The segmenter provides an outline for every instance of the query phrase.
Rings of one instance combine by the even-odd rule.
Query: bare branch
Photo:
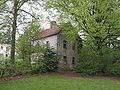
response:
[[[28,14],[34,18],[37,19],[35,16],[28,12],[22,9],[19,9],[19,10],[24,12]]]
[[[31,0],[25,0],[18,3],[22,3],[18,6],[17,10],[18,10],[22,7],[20,6],[23,6],[23,4]]]

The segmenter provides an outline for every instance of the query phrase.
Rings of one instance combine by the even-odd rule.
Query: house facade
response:
[[[9,58],[10,54],[10,45],[8,44],[0,44],[0,63],[5,63],[5,60]]]
[[[8,44],[0,44],[0,56],[7,57],[11,56],[10,55],[10,45]]]
[[[34,42],[34,44],[40,42],[41,42],[48,45],[48,47],[57,53],[60,57],[59,65],[59,69],[65,70],[69,70],[73,69],[73,68],[75,64],[75,56],[76,54],[75,45],[70,44],[67,39],[65,35],[61,33],[63,32],[56,27],[51,27],[51,28],[43,30],[40,32],[40,37],[37,38]]]

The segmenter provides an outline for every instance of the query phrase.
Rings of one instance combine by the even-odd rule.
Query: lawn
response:
[[[64,75],[55,74],[51,74],[49,75],[42,75],[26,78],[21,79],[19,80],[11,81],[1,82],[0,85],[0,90],[120,90],[120,82],[118,81],[106,79],[102,79],[98,78],[99,79],[93,79],[80,77],[76,77],[68,76],[68,77]]]

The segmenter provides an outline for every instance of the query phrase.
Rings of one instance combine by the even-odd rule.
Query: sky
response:
[[[34,16],[38,16],[40,24],[41,24],[41,29],[43,30],[50,27],[48,16],[50,19],[50,16],[48,12],[46,10],[45,12],[44,5],[45,3],[41,0],[39,0],[39,5],[38,3],[32,4],[32,8],[31,5],[31,4],[26,3],[20,8],[32,14],[33,13],[36,15]],[[23,27],[24,28],[28,25],[22,25],[21,23],[21,26],[19,22],[17,22],[18,26],[17,24],[18,28],[18,32],[16,33],[17,35],[16,36],[18,39],[20,35],[24,33]],[[23,21],[30,22],[32,21],[32,17],[30,15],[23,12],[22,13],[26,19],[23,19],[21,16],[20,19],[21,17]],[[7,4],[11,7],[12,7],[12,4],[10,0]],[[49,20],[54,20],[52,18]]]
[[[43,30],[50,27],[50,24],[49,19],[52,21],[56,21],[56,18],[53,18],[51,14],[50,16],[50,13],[46,11],[45,12],[44,5],[45,3],[41,0],[39,0],[40,5],[38,4],[33,5],[33,7],[32,7],[27,3],[26,3],[22,6],[22,10],[23,9],[28,12],[32,13],[36,13],[37,16],[38,14],[39,20],[39,21],[41,25],[42,30]],[[18,39],[20,33],[21,34],[25,31],[22,31],[22,30],[25,25],[21,25],[23,26],[18,26],[19,34],[17,33],[17,37]],[[25,17],[28,18],[24,20],[31,21],[32,21],[32,17],[28,14],[25,14]],[[56,12],[52,10],[53,13],[56,14]],[[11,5],[10,2],[7,4]]]
[[[39,2],[41,5],[41,6],[37,4],[33,5],[33,8],[31,8],[29,4],[25,3],[22,7],[23,8],[27,11],[32,13],[33,12],[37,14],[38,16],[39,14],[39,18],[42,30],[43,29],[45,29],[50,27],[50,26],[49,22],[50,24],[49,20],[50,18],[50,20],[54,20],[44,8],[44,4],[46,3],[42,3],[44,2],[40,0]],[[25,16],[29,19],[27,20],[32,20],[32,17],[29,15]],[[53,12],[55,13],[54,10]],[[36,7],[38,8],[35,8]],[[49,18],[49,19],[48,19],[48,18]]]

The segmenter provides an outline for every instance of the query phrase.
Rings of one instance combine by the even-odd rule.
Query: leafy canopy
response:
[[[115,42],[120,35],[120,11],[119,7],[120,1],[118,0],[46,0],[46,6],[47,10],[56,10],[59,14],[58,22],[59,21],[65,22],[70,22],[73,27],[77,27],[79,30],[84,32],[84,37],[85,35],[84,41],[85,39],[85,44],[91,48],[91,50],[92,50],[99,53],[101,53],[97,51],[101,51],[102,47],[108,45],[113,44],[113,38]],[[74,32],[74,28],[73,30],[72,34]]]

